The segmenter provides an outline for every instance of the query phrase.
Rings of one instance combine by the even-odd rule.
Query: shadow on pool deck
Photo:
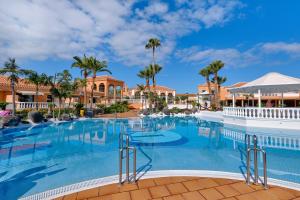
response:
[[[63,169],[55,170],[48,172],[42,172],[42,171],[50,168],[56,165],[53,165],[48,167],[47,166],[33,167],[35,168],[28,169],[16,174],[13,176],[1,182],[0,183],[0,189],[1,187],[0,194],[1,199],[7,199],[11,200],[18,199],[37,184],[36,181],[46,176],[50,176],[66,169]]]

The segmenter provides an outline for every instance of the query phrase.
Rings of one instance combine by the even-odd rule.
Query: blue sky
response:
[[[150,37],[158,37],[163,45],[157,51],[157,59],[159,64],[163,66],[163,71],[157,76],[158,84],[174,88],[180,93],[187,92],[196,92],[197,85],[204,82],[203,78],[197,74],[199,70],[214,60],[219,59],[225,61],[225,68],[220,73],[228,78],[226,85],[241,81],[250,81],[270,71],[275,71],[300,78],[300,1],[295,0],[283,1],[254,0],[244,1],[217,1],[213,0],[203,1],[176,0],[172,1],[85,1],[81,0],[67,1],[11,1],[0,0],[0,62],[3,63],[9,57],[15,57],[20,66],[52,74],[64,69],[70,69],[74,76],[80,76],[79,70],[70,68],[72,61],[72,56],[85,54],[95,56],[102,60],[107,60],[114,77],[125,81],[131,87],[145,82],[136,76],[137,72],[151,62],[151,51],[143,49],[146,42]]]

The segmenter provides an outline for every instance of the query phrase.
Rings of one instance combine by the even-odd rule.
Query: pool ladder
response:
[[[247,153],[247,174],[246,181],[248,185],[250,184],[251,172],[250,173],[251,161],[251,152],[253,152],[254,160],[254,184],[258,184],[259,177],[258,174],[258,152],[261,152],[263,155],[263,180],[262,184],[266,190],[267,188],[268,190],[267,179],[267,159],[266,152],[264,149],[260,148],[257,147],[257,136],[255,135],[250,135],[246,134],[245,137],[245,141]],[[251,149],[251,137],[253,142],[253,146]]]
[[[124,147],[124,140],[123,142],[124,136],[123,132],[120,132],[119,139],[119,184],[122,184],[123,182],[122,173],[123,175],[123,159],[127,160],[126,161],[126,178],[124,182],[130,183],[132,182],[136,182],[136,148],[131,146],[129,146],[129,135],[126,134],[126,142]],[[133,181],[130,180],[130,174],[129,176],[130,166],[129,162],[130,158],[130,151],[134,152],[133,153]],[[125,158],[124,155],[124,150],[125,152]]]

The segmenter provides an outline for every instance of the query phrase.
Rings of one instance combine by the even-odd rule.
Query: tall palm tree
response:
[[[218,72],[224,67],[224,63],[220,60],[217,60],[213,62],[209,65],[210,67],[210,69],[214,76],[214,79],[216,83],[218,82]],[[219,91],[218,84],[213,84],[215,85],[216,96],[215,94],[216,99],[215,97],[216,102],[214,103],[216,103],[216,107],[219,107],[219,101],[218,97],[219,95]]]
[[[29,83],[31,83],[35,85],[36,94],[35,95],[36,107],[37,111],[39,109],[38,106],[39,101],[38,100],[39,90],[40,86],[44,85],[45,86],[49,84],[49,80],[47,75],[43,73],[41,74],[36,73],[38,72],[33,72],[31,73],[30,73],[26,79]]]
[[[3,75],[7,75],[7,79],[10,81],[12,96],[13,111],[12,112],[13,116],[14,116],[16,112],[15,95],[15,84],[18,83],[19,77],[24,76],[25,76],[31,73],[33,71],[29,70],[22,69],[16,64],[15,59],[16,58],[9,58],[8,61],[5,62],[4,67],[0,69],[0,74]]]
[[[91,97],[91,101],[90,108],[92,108],[93,102],[94,90],[95,80],[97,73],[102,72],[109,72],[107,73],[112,74],[110,70],[106,68],[108,68],[107,63],[106,61],[100,61],[95,58],[95,57],[91,57],[89,58],[90,64],[90,69],[92,73],[92,80]]]
[[[217,83],[214,78],[212,81],[216,86],[217,84],[218,90],[218,94],[217,92],[219,102],[220,100],[220,90],[221,92],[220,88],[221,90],[221,85],[225,83],[227,80],[227,78],[226,77],[218,76],[217,79]]]
[[[208,93],[211,94],[211,86],[210,75],[212,75],[212,73],[209,66],[206,66],[206,67],[200,70],[199,73],[199,74],[205,78],[207,86],[208,86]]]
[[[139,77],[145,79],[146,83],[145,86],[150,92],[150,80],[152,77],[152,73],[150,69],[146,67],[142,70],[141,69],[137,75]]]
[[[157,47],[161,46],[160,40],[156,38],[150,38],[148,41],[148,42],[145,46],[146,49],[152,49],[152,65],[155,65],[155,51]]]
[[[78,89],[79,87],[81,91],[79,92],[81,93],[87,85],[87,80],[85,79],[77,78],[74,80],[78,85]],[[81,103],[81,98],[79,98],[79,103]],[[82,94],[79,95],[82,96]]]
[[[148,90],[149,104],[149,108],[152,109],[152,99],[154,98],[149,98],[154,95],[151,95],[150,84],[150,79],[152,78],[152,74],[151,70],[147,67],[146,67],[142,70],[138,72],[140,73],[136,74],[141,78],[145,79],[146,83],[145,88],[146,89]]]
[[[149,69],[151,73],[151,76],[153,84],[153,89],[155,88],[156,84],[156,76],[162,69],[162,67],[157,64],[153,65],[149,65]]]
[[[88,75],[91,73],[90,66],[90,59],[84,55],[83,58],[77,57],[79,56],[75,56],[72,58],[76,61],[72,64],[72,67],[76,67],[80,69],[81,70],[81,74],[82,74],[85,80],[87,80]],[[87,86],[85,86],[84,89],[84,102],[86,108],[87,106]]]
[[[137,92],[138,90],[141,96],[142,96],[142,93],[144,93],[146,89],[146,87],[142,84],[137,84]],[[142,110],[144,107],[143,102],[144,104],[144,99],[142,98]]]

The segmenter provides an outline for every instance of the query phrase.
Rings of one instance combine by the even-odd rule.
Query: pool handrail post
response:
[[[264,172],[264,183],[263,186],[264,184],[264,189],[268,189],[267,180],[267,160],[266,151],[262,150],[263,154],[263,158]]]
[[[126,182],[130,182],[129,177],[129,137],[130,136],[126,135]]]
[[[257,137],[255,134],[253,137],[254,153],[254,184],[258,184],[258,164],[257,151],[258,153],[257,144]]]
[[[247,150],[247,177],[246,181],[249,186],[250,183],[250,156],[251,150],[249,147]]]

